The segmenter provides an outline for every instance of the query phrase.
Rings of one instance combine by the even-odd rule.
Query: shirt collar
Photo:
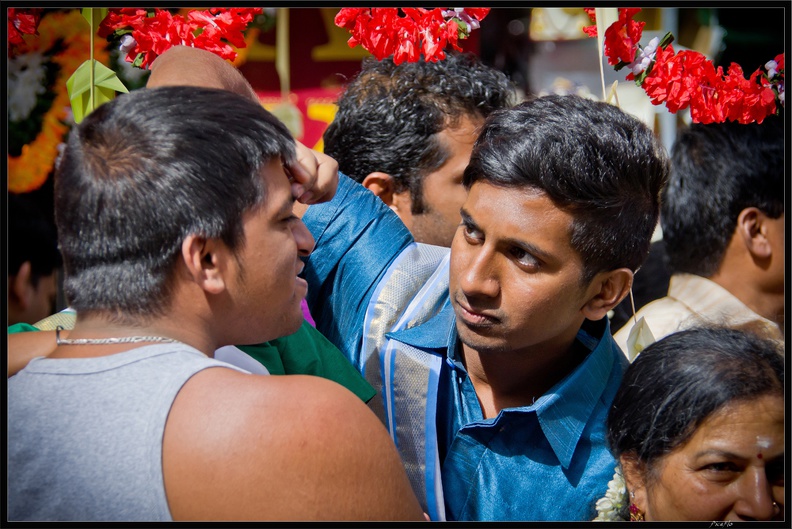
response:
[[[453,342],[455,339],[455,314],[449,300],[446,301],[441,310],[431,318],[422,324],[406,329],[385,334],[387,338],[395,339],[399,341],[420,349],[446,349],[452,341],[451,337],[454,336]]]
[[[783,334],[777,324],[755,312],[729,291],[712,280],[692,274],[684,273],[676,273],[671,276],[668,292],[668,296],[673,298],[686,306],[689,310],[705,320],[711,320],[716,322],[727,321],[730,327],[739,327],[752,328],[759,332],[777,340],[783,340]]]
[[[623,371],[628,361],[615,347],[615,343],[611,336],[607,317],[597,322],[585,321],[576,338],[592,351],[581,364],[538,399],[530,409],[535,410],[543,432],[563,467],[569,468],[577,444],[612,378],[613,368]],[[614,366],[614,362],[619,362],[623,365]]]
[[[578,333],[577,338],[590,352],[580,365],[529,406],[505,410],[501,414],[535,412],[542,430],[562,466],[567,469],[570,465],[576,446],[610,381],[615,361],[625,365],[615,367],[621,371],[626,367],[627,361],[623,354],[614,348],[616,343],[612,340],[607,317],[597,322],[586,320]],[[448,301],[440,312],[424,323],[409,329],[388,333],[388,337],[424,350],[444,351],[450,360],[455,361],[454,352],[458,338],[455,329],[455,314]],[[456,365],[461,369],[461,362],[456,361]]]

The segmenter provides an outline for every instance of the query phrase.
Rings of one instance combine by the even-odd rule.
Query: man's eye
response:
[[[516,261],[523,266],[530,267],[535,267],[539,265],[539,263],[536,258],[529,253],[523,249],[519,247],[512,247],[510,252]]]
[[[467,224],[463,225],[464,234],[468,239],[479,240],[484,239],[480,231],[473,227]]]

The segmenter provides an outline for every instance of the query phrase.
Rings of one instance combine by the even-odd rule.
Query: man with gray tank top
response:
[[[264,520],[373,520],[422,519],[421,510],[388,435],[373,413],[352,393],[328,380],[305,376],[263,377],[211,358],[215,349],[228,344],[260,343],[296,331],[303,319],[300,305],[308,286],[299,276],[315,241],[293,211],[294,201],[323,196],[336,187],[337,166],[333,160],[295,144],[285,127],[259,105],[227,91],[190,87],[166,87],[133,91],[97,108],[72,132],[56,175],[55,204],[60,247],[64,258],[66,295],[79,316],[69,336],[56,335],[57,346],[49,356],[36,358],[8,382],[8,520],[61,521]]]

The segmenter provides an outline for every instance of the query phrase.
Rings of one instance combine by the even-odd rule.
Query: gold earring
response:
[[[638,507],[632,502],[629,507],[630,517],[630,521],[645,521],[644,513],[640,511]]]

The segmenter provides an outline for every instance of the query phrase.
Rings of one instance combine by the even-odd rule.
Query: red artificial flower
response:
[[[425,13],[422,20],[423,30],[421,31],[422,41],[422,50],[424,55],[424,59],[429,62],[434,62],[445,58],[444,49],[448,41],[449,26],[453,25],[453,33],[456,37],[458,30],[456,23],[450,21],[447,25],[439,8]]]
[[[761,70],[757,69],[748,80],[744,78],[742,67],[733,62],[728,69],[728,74],[722,84],[723,90],[731,92],[732,96],[731,103],[728,107],[728,119],[745,124],[753,122],[761,123],[765,117],[775,112],[776,107],[775,94],[771,88],[760,83]]]
[[[108,13],[99,25],[98,36],[105,38],[109,37],[117,30],[123,28],[128,28],[135,29],[141,27],[148,13],[145,9],[122,8],[118,9],[110,9]]]
[[[368,15],[370,11],[368,8],[341,8],[334,18],[335,25],[342,28],[350,30],[354,30],[358,17],[362,15]]]
[[[368,22],[366,30],[368,32],[360,38],[361,42],[368,45],[367,49],[378,58],[382,58],[392,55],[396,50],[398,46],[396,28],[396,19],[400,18],[398,16],[398,8],[372,8],[371,13],[372,19]]]
[[[780,71],[784,70],[784,62],[785,54],[783,53],[778,55],[777,55],[774,60],[777,64],[777,70]]]
[[[23,34],[38,35],[37,29],[41,19],[43,8],[20,9],[14,8],[7,8],[7,23],[8,35],[7,39],[8,45],[8,55],[11,56],[15,53],[16,47],[24,44]]]
[[[212,8],[208,10],[193,10],[189,12],[186,19],[179,15],[173,15],[167,10],[154,9],[152,17],[146,9],[111,9],[100,25],[98,34],[104,38],[118,32],[130,32],[137,45],[127,54],[126,60],[133,63],[140,57],[140,67],[145,68],[158,56],[174,45],[184,45],[207,50],[225,59],[233,60],[237,54],[228,42],[239,48],[247,46],[242,34],[254,17],[262,12],[262,8]]]
[[[490,11],[490,8],[465,8],[465,12],[472,17],[479,21],[481,21],[487,16]]]
[[[157,10],[154,16],[143,18],[140,27],[133,29],[132,36],[138,44],[127,56],[127,62],[134,62],[139,53],[144,55],[140,68],[146,68],[158,56],[174,45],[190,45],[192,36],[190,26],[186,24],[183,18],[179,16],[174,16],[166,10]]]
[[[606,29],[604,44],[604,50],[605,54],[608,58],[608,63],[613,66],[617,65],[621,62],[630,63],[634,61],[636,54],[638,43],[640,40],[645,22],[632,21],[632,17],[642,9],[638,8],[625,8],[619,10],[619,19]]]
[[[702,64],[701,75],[698,79],[688,78],[698,83],[689,102],[691,117],[694,122],[704,124],[725,122],[728,113],[728,107],[733,104],[736,93],[723,90],[721,83],[723,76],[722,67],[715,68],[711,61],[704,60]]]
[[[674,49],[670,45],[664,49],[657,50],[654,66],[649,74],[645,77],[642,86],[645,91],[654,105],[659,105],[665,102],[668,97],[668,90],[669,84],[682,77],[682,67],[674,59]]]
[[[241,48],[246,46],[243,33],[246,28],[256,15],[262,13],[262,8],[248,9],[230,8],[232,9],[214,8],[208,11],[197,10],[190,11],[187,20],[199,27],[203,28],[204,32],[209,32],[217,38],[222,38],[228,41],[236,47]]]
[[[418,61],[422,52],[426,61],[436,61],[445,58],[444,48],[448,46],[461,51],[458,40],[467,36],[468,28],[461,34],[463,29],[455,19],[459,16],[468,26],[473,22],[473,27],[489,13],[490,8],[466,8],[463,13],[452,10],[416,8],[343,8],[337,14],[334,21],[337,26],[349,30],[350,36],[347,43],[351,47],[360,45],[380,60],[392,55],[395,64],[407,61]]]
[[[675,54],[673,46],[664,44],[674,38],[669,34],[660,43],[652,62],[641,76],[637,77],[631,72],[625,79],[635,80],[645,91],[654,105],[664,104],[672,114],[689,107],[692,121],[698,123],[720,123],[730,120],[742,123],[762,122],[767,116],[777,112],[777,101],[783,105],[783,98],[776,93],[782,90],[784,75],[784,55],[780,54],[774,60],[777,67],[767,66],[767,75],[759,68],[746,80],[742,68],[733,62],[726,75],[700,52],[685,50]],[[605,53],[610,65],[617,66],[636,61],[636,53],[644,24],[635,22],[631,18],[640,10],[636,8],[624,9],[619,8],[619,20],[606,29],[605,44]],[[590,26],[583,29],[590,36],[597,36],[596,26]],[[592,21],[596,20],[594,9],[585,9]]]
[[[458,51],[464,51],[458,44],[459,36],[460,32],[458,24],[455,20],[449,20],[446,24],[446,39],[447,43],[451,45],[451,47]]]
[[[584,26],[581,30],[590,37],[597,37],[598,35],[596,21],[596,12],[595,8],[583,8],[583,9],[589,17],[593,25],[589,26]]]
[[[393,56],[394,63],[398,65],[405,61],[410,62],[416,62],[420,59],[419,32],[419,26],[415,19],[420,20],[421,14],[415,9],[406,8],[405,10],[406,17],[396,17],[395,22],[395,34],[398,39],[398,44]]]

